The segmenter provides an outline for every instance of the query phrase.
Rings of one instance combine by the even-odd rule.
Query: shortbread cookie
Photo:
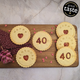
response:
[[[21,45],[29,41],[30,37],[30,32],[28,28],[24,26],[17,26],[13,28],[10,33],[10,37],[12,42],[18,45]]]
[[[75,35],[75,30],[74,26],[70,23],[66,22],[63,22],[59,24],[56,29],[56,33],[58,36],[59,37],[63,35],[69,34],[70,35],[74,37]]]
[[[52,38],[51,37],[47,32],[43,31],[40,31],[38,32],[34,35],[32,40],[33,46],[37,49],[41,51],[44,51],[50,48],[52,44]]]
[[[57,49],[59,49],[66,46],[67,47],[69,47],[73,49],[74,50],[76,46],[76,42],[74,38],[72,36],[68,35],[64,35],[60,37],[59,38],[57,41],[56,45]]]
[[[22,67],[26,67],[24,68],[31,67],[36,61],[36,55],[35,51],[31,48],[27,47],[25,47],[21,48],[17,53],[16,56],[16,60],[18,64]]]
[[[59,64],[63,66],[69,66],[73,64],[76,60],[77,55],[75,51],[68,47],[64,47],[60,49],[59,49],[56,54],[56,59]]]

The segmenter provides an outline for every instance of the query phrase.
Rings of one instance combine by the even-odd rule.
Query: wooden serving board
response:
[[[56,52],[57,52],[55,40],[59,39],[58,38],[56,34],[56,26],[54,25],[23,25],[25,26],[30,30],[31,34],[31,40],[30,38],[29,43],[33,44],[32,43],[32,38],[34,34],[34,32],[43,31],[44,30],[50,34],[52,38],[52,42],[53,41],[51,48],[50,46],[50,49],[47,50],[42,52],[41,54],[40,51],[35,49],[33,45],[33,49],[35,50],[37,57],[36,63],[31,67],[35,67],[37,68],[46,67],[64,67],[60,65],[59,65],[57,61],[56,60]],[[14,55],[14,58],[15,62],[13,63],[6,64],[6,65],[1,62],[0,63],[0,68],[19,68],[21,67],[17,64],[15,56],[17,55]],[[76,43],[77,44],[76,47],[75,52],[76,50],[77,58],[74,64],[68,67],[77,67],[79,63],[78,54],[78,43],[77,32],[77,28],[78,27],[74,26],[76,33],[75,37]],[[7,24],[5,28],[5,25],[0,25],[0,29],[4,31],[8,32],[9,29],[10,31],[13,27],[18,26],[13,24],[8,24],[8,26]],[[42,58],[44,58],[45,62],[42,61]],[[47,55],[47,59],[45,58]],[[50,33],[53,32],[53,34]],[[52,63],[49,62],[52,61]],[[20,25],[22,24],[17,24]],[[51,55],[54,54],[53,56]],[[52,28],[53,26],[53,30]],[[35,31],[34,29],[35,27]]]

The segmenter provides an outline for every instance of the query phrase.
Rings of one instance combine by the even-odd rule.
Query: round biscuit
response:
[[[56,59],[59,64],[63,66],[70,66],[71,65],[76,61],[77,55],[75,51],[68,47],[64,47],[60,49],[59,49],[56,54]]]
[[[10,33],[10,38],[12,42],[18,45],[20,45],[24,44],[29,41],[30,37],[30,32],[28,28],[24,26],[17,26],[13,28]],[[22,35],[22,37],[20,39],[18,35]]]
[[[67,47],[69,47],[73,49],[73,51],[76,47],[76,41],[72,36],[68,35],[64,35],[60,37],[59,38],[56,43],[57,50],[58,49],[59,49],[66,46]],[[68,45],[67,46],[67,44],[68,44]]]
[[[47,32],[43,31],[41,31],[37,32],[33,37],[32,40],[33,46],[37,49],[41,51],[44,51],[50,48],[52,44],[52,38],[51,37]]]
[[[68,34],[74,37],[75,35],[75,29],[73,25],[71,23],[67,22],[63,22],[59,24],[56,29],[56,33],[59,38],[60,36]]]
[[[35,51],[31,48],[27,47],[25,47],[21,48],[17,53],[16,56],[16,60],[18,64],[22,67],[26,68],[30,67],[35,64],[36,60],[36,55]],[[26,61],[24,58],[24,56],[28,56],[28,60]]]

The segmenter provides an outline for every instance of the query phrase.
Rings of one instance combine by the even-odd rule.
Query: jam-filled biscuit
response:
[[[16,56],[16,60],[17,62],[20,66],[25,68],[30,67],[33,65],[34,65],[34,64],[36,61],[36,55],[35,51],[31,48],[28,47],[24,47],[22,48],[17,52]]]
[[[68,47],[64,47],[60,49],[59,49],[56,54],[56,59],[59,64],[63,66],[70,66],[71,65],[76,61],[77,55],[75,51]]]
[[[41,51],[44,51],[50,48],[52,44],[52,38],[51,37],[47,32],[43,31],[41,31],[37,32],[33,37],[32,40],[33,46],[37,49]]]
[[[57,49],[59,49],[63,47],[69,47],[73,49],[74,50],[76,46],[76,42],[74,38],[72,36],[68,35],[64,35],[60,37],[59,38],[57,41],[56,45]]]
[[[21,45],[29,41],[30,37],[30,32],[28,28],[24,26],[17,26],[13,28],[10,33],[10,38],[12,42],[18,45]]]
[[[56,29],[56,33],[58,36],[59,37],[63,35],[69,34],[70,35],[74,37],[75,35],[75,29],[73,25],[71,23],[67,22],[63,22],[59,24]]]

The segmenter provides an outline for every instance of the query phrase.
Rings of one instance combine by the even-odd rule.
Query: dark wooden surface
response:
[[[56,45],[55,40],[59,39],[58,38],[56,34],[56,29],[55,25],[23,25],[25,26],[30,30],[31,34],[31,40],[30,38],[29,42],[32,43],[32,38],[34,34],[34,32],[37,32],[43,30],[47,31],[51,36],[53,41],[52,44],[52,46],[50,47],[51,48],[41,53],[39,52],[41,51],[36,50],[33,46],[34,51],[35,50],[37,57],[36,63],[31,67],[37,67],[38,68],[45,67],[43,68],[48,67],[46,68],[51,67],[63,67],[57,63],[56,58],[55,59],[57,48],[56,50]],[[15,57],[17,55],[14,55],[15,62],[14,63],[4,64],[1,62],[0,63],[0,68],[21,68],[17,63]],[[78,41],[77,34],[77,30],[76,26],[74,26],[75,28],[76,33],[75,37],[76,43],[77,44],[76,47],[75,52],[76,50],[77,58],[74,64],[68,67],[77,67],[79,63],[78,54]],[[15,24],[11,25],[13,24],[8,24],[6,28],[5,25],[0,25],[0,29],[4,31],[8,32],[8,30],[10,30],[14,27],[18,25],[19,25],[21,24],[13,25]],[[45,60],[45,62],[42,62],[42,58],[46,59]],[[51,55],[53,52],[54,56]],[[47,56],[47,59],[44,58]],[[50,28],[54,27],[53,28],[53,29]],[[32,29],[36,28],[35,29],[35,30]],[[50,33],[53,32],[53,34]],[[49,62],[52,61],[52,63]]]

